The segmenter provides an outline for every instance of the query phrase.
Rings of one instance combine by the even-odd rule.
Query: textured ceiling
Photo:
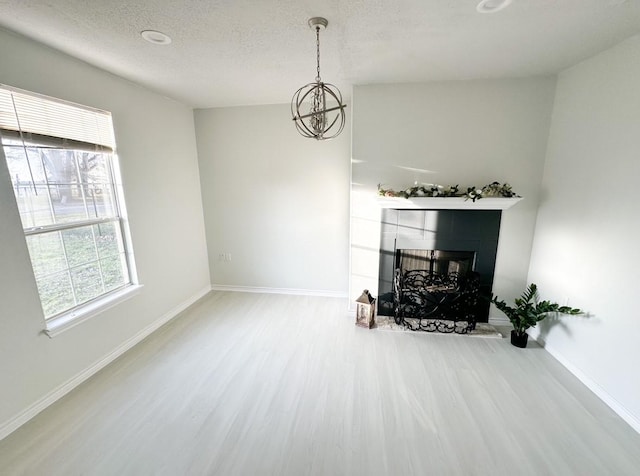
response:
[[[553,74],[603,50],[640,31],[640,0],[514,0],[508,8],[493,14],[476,13],[477,0],[152,0],[138,2],[115,0],[0,0],[0,25],[195,107],[288,103],[295,89],[315,79],[315,36],[305,23],[311,16],[325,16],[330,26],[321,35],[321,66],[323,79],[336,85],[346,94],[354,84],[507,77]],[[146,29],[160,30],[173,38],[169,46],[149,45],[138,33]]]

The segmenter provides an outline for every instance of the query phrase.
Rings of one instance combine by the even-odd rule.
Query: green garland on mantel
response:
[[[493,182],[480,188],[474,186],[468,187],[465,193],[459,192],[459,185],[453,185],[446,187],[435,184],[416,185],[405,190],[397,191],[383,188],[381,184],[378,184],[378,195],[386,197],[398,197],[402,198],[423,197],[437,197],[441,198],[458,197],[464,197],[466,201],[470,199],[474,202],[479,199],[492,197],[507,198],[519,197],[508,183],[502,184],[498,182]]]

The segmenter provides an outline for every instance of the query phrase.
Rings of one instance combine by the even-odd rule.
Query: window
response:
[[[23,227],[45,318],[48,323],[60,318],[79,315],[101,301],[108,301],[120,292],[135,283],[131,250],[128,242],[123,200],[117,163],[114,153],[115,145],[110,113],[85,107],[0,85],[0,135]]]

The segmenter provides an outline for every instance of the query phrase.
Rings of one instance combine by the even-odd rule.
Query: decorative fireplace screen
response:
[[[480,285],[479,274],[473,271],[475,253],[466,251],[410,250],[398,250],[393,284],[394,316],[396,323],[415,330],[465,333],[475,328]]]

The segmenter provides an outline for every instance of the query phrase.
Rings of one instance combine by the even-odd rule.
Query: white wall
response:
[[[0,159],[0,431],[32,405],[63,384],[87,369],[163,316],[209,287],[209,278],[193,119],[191,109],[55,51],[0,29],[0,82],[17,87],[107,110],[112,112],[139,277],[144,287],[139,295],[51,339],[42,334],[44,322],[36,287],[5,161]]]
[[[348,283],[348,258],[350,131],[349,126],[334,140],[318,141],[304,138],[298,134],[291,119],[289,104],[196,110],[195,117],[203,201],[208,241],[211,281],[214,285],[295,290],[308,290],[315,293],[346,295]],[[219,261],[219,253],[231,253],[231,262]]]
[[[569,297],[569,304],[589,311],[588,317],[568,317],[544,321],[534,335],[546,341],[547,349],[575,373],[640,431],[640,346],[638,340],[640,325],[638,302],[640,279],[640,250],[638,237],[640,233],[640,199],[638,195],[638,181],[640,177],[640,36],[635,36],[613,48],[571,68],[559,76],[542,189],[542,198],[538,216],[529,279],[539,285],[542,296],[562,303]]]
[[[354,87],[353,151],[352,182],[351,299],[364,289],[377,290],[379,230],[379,213],[374,202],[378,182],[397,191],[419,183],[435,183],[443,185],[482,186],[494,181],[507,182],[525,199],[502,214],[502,225],[494,279],[494,292],[505,297],[517,294],[525,285],[554,94],[555,78],[533,78],[529,79],[443,82]]]

